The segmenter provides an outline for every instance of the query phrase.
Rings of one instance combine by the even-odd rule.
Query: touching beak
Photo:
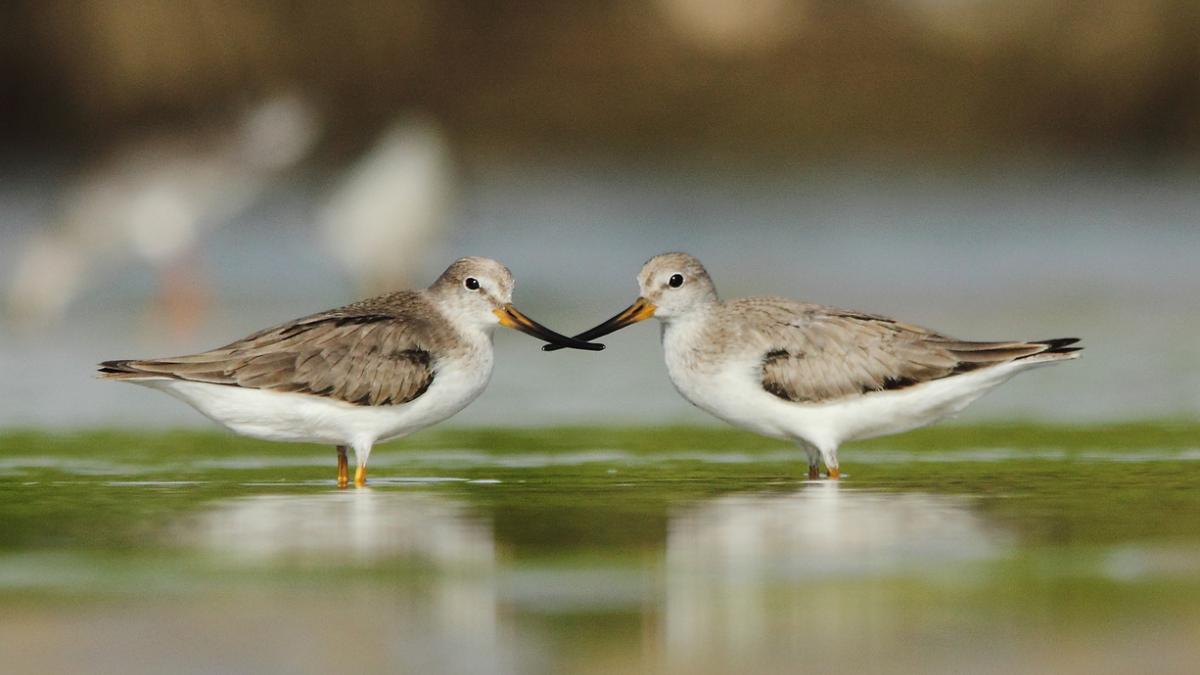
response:
[[[639,297],[633,304],[610,319],[577,335],[572,339],[588,341],[606,335],[638,322],[651,318],[656,310],[656,306],[643,297]],[[541,347],[546,351],[553,351],[560,348],[552,343]]]
[[[547,342],[557,347],[568,347],[578,349],[596,351],[604,349],[604,345],[591,343],[574,339],[553,331],[537,323],[520,312],[511,303],[507,303],[501,307],[492,311],[499,318],[501,325],[517,330]]]

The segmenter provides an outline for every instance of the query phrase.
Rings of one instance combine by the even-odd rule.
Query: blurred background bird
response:
[[[355,285],[358,296],[371,296],[411,286],[422,274],[427,258],[441,259],[438,249],[443,246],[447,228],[453,222],[454,166],[448,141],[434,119],[414,113],[397,121],[387,128],[360,159],[350,166],[328,197],[320,212],[324,241]]]
[[[188,335],[202,319],[209,299],[209,285],[196,251],[199,240],[254,202],[280,175],[300,162],[311,151],[319,132],[319,119],[312,106],[296,94],[284,94],[261,100],[227,123],[207,122],[171,131],[137,136],[121,144],[67,186],[58,197],[55,220],[32,232],[15,264],[7,287],[8,305],[16,325],[27,330],[42,329],[61,320],[73,300],[89,285],[103,283],[112,269],[140,263],[153,267],[159,279],[158,301],[146,316],[161,318],[175,335]]]

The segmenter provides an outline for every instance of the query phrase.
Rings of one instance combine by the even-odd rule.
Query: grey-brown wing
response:
[[[1068,352],[1075,339],[1067,339],[1032,342],[973,342],[959,340],[884,317],[817,307],[787,321],[770,322],[764,332],[769,348],[763,352],[762,385],[766,391],[789,401],[816,403],[872,392],[898,389],[1046,352]]]
[[[394,405],[414,400],[426,391],[435,377],[435,364],[429,338],[431,327],[420,322],[383,315],[319,315],[255,333],[242,340],[208,352],[168,359],[110,362],[102,365],[102,373],[119,378],[135,379],[139,376],[158,375],[193,381],[319,395],[359,405]]]

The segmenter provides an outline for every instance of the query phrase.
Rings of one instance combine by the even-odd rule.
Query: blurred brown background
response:
[[[872,157],[973,158],[996,152],[1026,156],[1070,152],[1134,155],[1141,160],[1196,155],[1200,143],[1200,4],[1190,0],[893,0],[626,0],[561,2],[430,0],[322,2],[157,0],[97,1],[9,1],[0,8],[0,135],[7,143],[66,147],[103,145],[148,125],[189,124],[282,88],[302,88],[330,121],[324,149],[346,153],[366,143],[400,109],[418,106],[439,119],[459,145],[469,151],[558,148],[788,159],[869,153]]]

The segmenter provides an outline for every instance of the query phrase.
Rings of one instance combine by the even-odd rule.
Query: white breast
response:
[[[703,348],[702,319],[678,319],[663,325],[662,339],[665,359],[670,379],[680,394],[692,404],[725,421],[761,434],[776,437],[790,437],[773,413],[769,400],[764,402],[764,397],[775,398],[761,389],[761,364],[752,359],[741,358],[736,354],[716,354]]]

